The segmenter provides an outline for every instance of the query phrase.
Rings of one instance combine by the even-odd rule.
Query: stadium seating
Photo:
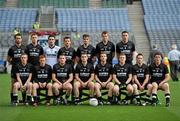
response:
[[[158,46],[161,48],[159,48],[166,56],[170,50],[171,45],[175,43],[176,44],[177,44],[179,50],[180,44],[180,21],[180,7],[179,9],[180,1],[178,0],[142,0],[142,2],[145,14],[144,16],[144,20],[146,31],[147,31],[151,46],[154,44],[160,45]]]
[[[155,14],[157,15],[164,14],[162,15],[167,14],[172,14],[170,15],[178,14],[180,13],[180,9],[179,4],[180,6],[180,1],[178,0],[142,0],[143,8],[146,16],[147,15],[155,15]]]
[[[0,10],[0,31],[12,31],[15,27],[19,27],[20,28],[22,32],[27,32],[32,29],[32,26],[35,21],[36,21],[37,13],[37,9],[15,9],[7,8],[3,8],[1,9]]]
[[[126,3],[122,0],[102,0],[102,6],[100,7],[105,8],[121,8],[126,6]]]
[[[115,8],[111,8],[107,9],[56,9],[57,19],[57,27],[59,31],[69,31],[88,32],[94,32],[106,30],[109,31],[115,31],[130,30],[130,26],[128,20],[128,12],[127,8],[113,9]]]
[[[18,7],[23,8],[40,8],[40,6],[53,6],[59,8],[85,8],[89,7],[89,0],[18,0]]]

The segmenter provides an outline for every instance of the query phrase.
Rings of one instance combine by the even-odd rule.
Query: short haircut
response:
[[[87,34],[83,34],[83,39],[89,37],[91,37]]]
[[[39,36],[38,35],[37,33],[33,33],[32,32],[31,37],[35,35]]]
[[[59,60],[60,56],[65,56],[64,54],[60,54],[58,57]],[[66,58],[67,57],[65,57],[65,58]]]
[[[69,37],[64,37],[63,41],[64,40],[65,42],[66,39],[70,39],[71,41],[71,38]]]
[[[122,56],[126,56],[125,53],[121,53],[120,52],[119,57]]]
[[[87,53],[82,53],[81,56],[81,58],[83,54],[84,55],[88,56]]]
[[[40,55],[39,58],[39,60],[43,58],[47,58],[46,57],[45,55]]]
[[[103,31],[101,35],[108,34],[108,31]]]
[[[50,37],[56,38],[55,37],[54,35],[49,35],[48,37],[48,41]]]
[[[138,53],[136,57],[137,58],[139,56],[143,56],[143,54],[142,53]]]
[[[128,31],[123,31],[122,34],[127,33],[128,35]]]
[[[19,33],[14,35],[14,39],[16,39],[17,36],[21,36],[21,37],[23,36]]]
[[[27,57],[29,56],[25,53],[22,53],[20,57],[24,56],[28,56]]]
[[[154,58],[156,55],[160,55],[163,59],[163,56],[161,52],[157,52],[154,54]]]

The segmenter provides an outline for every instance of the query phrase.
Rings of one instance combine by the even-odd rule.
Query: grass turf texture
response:
[[[170,81],[171,95],[171,106],[167,108],[166,106],[165,108],[165,100],[164,95],[161,90],[158,95],[162,104],[157,106],[158,107],[146,106],[147,107],[130,105],[126,106],[121,105],[119,106],[115,105],[111,106],[109,105],[93,107],[88,105],[81,105],[77,106],[71,105],[65,106],[59,105],[61,106],[49,106],[51,107],[41,106],[36,107],[28,106],[29,107],[24,106],[20,106],[14,107],[10,105],[9,100],[9,94],[10,76],[6,74],[0,74],[0,120],[3,121],[180,121],[180,97],[179,93],[180,89],[180,82],[174,82]]]

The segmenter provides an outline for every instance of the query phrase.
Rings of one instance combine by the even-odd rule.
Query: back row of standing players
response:
[[[108,103],[113,103],[111,102],[119,103],[120,99],[119,93],[119,89],[123,86],[127,90],[128,94],[125,99],[125,103],[127,104],[132,95],[135,95],[138,103],[140,103],[138,88],[142,91],[147,88],[148,90],[146,95],[149,99],[151,95],[155,106],[157,102],[157,91],[159,88],[165,91],[166,102],[166,106],[169,106],[170,102],[170,95],[169,86],[167,82],[169,80],[169,76],[167,67],[161,62],[162,58],[160,53],[156,53],[154,57],[154,62],[149,67],[143,63],[143,54],[138,54],[136,58],[137,64],[132,66],[133,55],[135,51],[135,46],[132,42],[128,40],[128,32],[123,30],[122,35],[122,41],[116,44],[116,53],[119,63],[112,66],[112,60],[115,55],[115,45],[109,41],[109,33],[105,31],[101,33],[102,41],[97,44],[95,49],[90,43],[90,39],[89,35],[85,34],[83,36],[83,43],[76,51],[71,45],[71,37],[64,37],[64,47],[59,47],[55,45],[55,36],[50,35],[48,38],[48,46],[43,48],[37,43],[38,38],[37,34],[32,34],[31,37],[32,43],[26,46],[22,45],[22,38],[20,34],[15,35],[15,45],[10,48],[8,52],[8,56],[7,61],[12,64],[11,79],[12,77],[11,94],[11,100],[13,103],[17,103],[17,92],[19,88],[24,91],[26,89],[27,98],[27,102],[31,100],[31,95],[33,95],[35,101],[33,105],[37,105],[37,88],[48,88],[47,104],[50,105],[50,100],[53,95],[55,102],[62,101],[62,97],[60,95],[60,90],[65,89],[66,91],[66,95],[64,100],[67,104],[67,100],[71,94],[72,90],[74,91],[75,101],[76,104],[79,103],[79,89],[85,87],[90,88],[90,98],[92,98],[95,94],[100,104],[103,104],[101,94],[101,88],[108,88]],[[93,65],[96,60],[98,57],[98,63],[94,69]],[[75,68],[75,74],[74,71],[74,64],[77,64]],[[33,70],[32,65],[36,66]],[[96,83],[92,82],[95,78]],[[53,82],[54,83],[50,83],[52,78]],[[115,83],[112,81],[114,79]]]

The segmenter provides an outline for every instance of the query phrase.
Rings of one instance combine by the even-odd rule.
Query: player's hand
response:
[[[106,84],[106,82],[102,82],[102,87],[106,87],[107,82]]]
[[[21,85],[21,91],[23,92],[27,89],[24,87],[26,87],[24,84],[22,87]]]
[[[163,83],[161,83],[163,82],[159,83],[159,87],[162,88]]]
[[[40,89],[41,88],[43,88],[43,86],[41,82],[39,82]]]
[[[42,87],[45,88],[46,86],[46,82],[44,82],[43,84],[42,82]]]
[[[140,86],[140,91],[143,91],[144,90],[144,86]]]
[[[81,86],[86,87],[87,86],[87,82],[81,84],[83,85]]]

